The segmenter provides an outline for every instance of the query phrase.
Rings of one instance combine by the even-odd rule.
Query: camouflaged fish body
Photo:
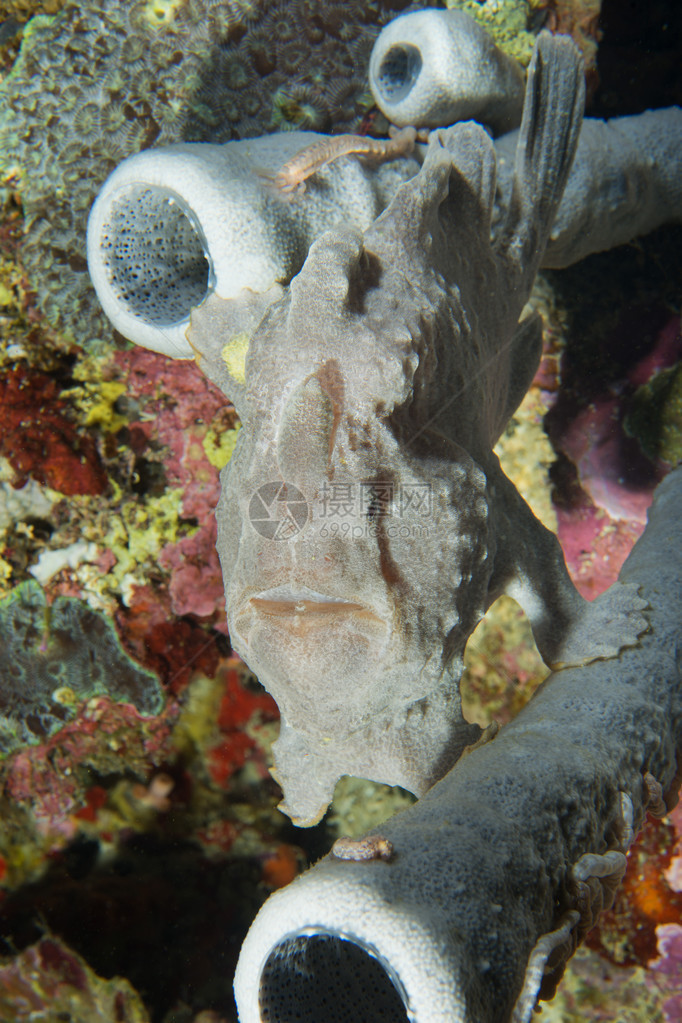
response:
[[[530,68],[510,206],[491,243],[491,221],[495,190],[495,153],[486,131],[469,122],[433,133],[423,166],[366,233],[348,229],[326,233],[313,244],[303,269],[263,315],[270,298],[252,297],[238,308],[213,297],[193,313],[189,335],[202,367],[234,402],[243,421],[242,434],[222,481],[218,546],[225,579],[231,642],[278,702],[282,720],[273,771],[285,790],[283,807],[298,824],[319,821],[342,773],[401,785],[419,795],[444,774],[481,731],[462,718],[458,686],[466,640],[492,600],[505,590],[518,598],[531,618],[538,646],[548,663],[613,654],[622,642],[633,642],[645,622],[622,614],[599,648],[582,649],[580,623],[585,604],[570,584],[557,540],[538,522],[501,470],[491,449],[529,385],[540,357],[541,328],[536,317],[520,321],[571,164],[582,115],[582,70],[571,41],[542,33]],[[622,595],[626,610],[633,604],[629,590]],[[248,341],[244,372],[238,365]]]

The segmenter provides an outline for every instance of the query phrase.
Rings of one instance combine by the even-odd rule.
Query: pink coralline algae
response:
[[[194,614],[199,617],[207,617],[224,608],[224,588],[215,546],[216,540],[216,519],[211,515],[210,519],[199,527],[196,533],[164,547],[159,556],[159,565],[171,572],[170,591],[172,611],[178,615]]]
[[[678,1023],[682,1018],[682,925],[677,922],[662,924],[657,928],[658,958],[649,965],[655,976],[646,979],[650,985],[659,986],[668,996],[662,1006],[667,1023]],[[679,802],[674,810],[670,813],[669,818],[675,829],[676,839],[675,854],[665,874],[669,886],[676,892],[682,892],[682,802]]]
[[[77,812],[87,803],[85,794],[91,784],[92,770],[103,776],[121,773],[123,763],[128,771],[143,777],[148,773],[150,765],[161,763],[171,754],[170,738],[172,722],[176,712],[174,708],[155,718],[142,718],[131,705],[115,704],[103,697],[89,702],[74,721],[64,727],[43,745],[24,749],[8,757],[0,769],[0,784],[11,801],[27,809],[39,834],[48,837],[52,848],[60,848],[79,831]]]
[[[618,397],[606,397],[592,403],[580,412],[562,437],[561,448],[577,467],[581,484],[597,507],[603,509],[614,519],[633,519],[644,524],[653,491],[663,474],[651,470],[634,440],[624,434],[622,426],[622,407]],[[642,468],[641,476],[631,482],[636,465]]]
[[[222,429],[230,429],[237,420],[234,412],[217,389],[206,380],[194,363],[170,359],[139,349],[116,353],[115,362],[118,376],[126,381],[129,400],[140,407],[140,420],[131,422],[130,429],[138,454],[161,452],[166,486],[182,490],[180,514],[184,520],[196,524],[196,532],[164,546],[159,555],[159,564],[170,572],[171,610],[178,615],[193,614],[203,618],[224,610],[223,582],[215,546],[215,523],[214,512],[220,492],[218,471],[208,458],[203,443],[211,423]]]

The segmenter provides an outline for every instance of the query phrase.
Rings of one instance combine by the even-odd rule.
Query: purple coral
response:
[[[674,923],[659,925],[657,932],[659,957],[649,965],[653,975],[653,980],[647,977],[647,983],[656,985],[669,995],[663,1004],[663,1011],[667,1023],[678,1023],[682,1018],[682,925]]]

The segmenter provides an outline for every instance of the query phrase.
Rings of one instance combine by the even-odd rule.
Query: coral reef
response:
[[[140,998],[126,980],[118,978],[107,981],[98,978],[84,961],[56,937],[46,936],[11,960],[0,964],[0,1015],[4,1020],[25,1023],[32,1019],[45,1018],[67,1020],[71,1023],[149,1023],[149,1017]]]
[[[652,977],[647,982],[652,986],[657,982],[665,992],[665,999],[662,1005],[665,1023],[677,1023],[682,1016],[682,926],[678,923],[668,923],[657,928],[659,957],[651,963]]]
[[[135,704],[142,713],[155,714],[161,709],[162,693],[155,676],[134,663],[121,648],[111,624],[82,601],[59,596],[49,608],[38,582],[24,582],[0,603],[0,634],[3,640],[0,652],[0,753],[42,741],[74,716],[77,706],[94,696],[101,695]]]
[[[59,396],[55,380],[19,365],[6,371],[0,380],[0,456],[5,456],[16,473],[12,484],[17,487],[25,483],[29,477],[66,495],[85,494],[101,494],[107,485],[107,478],[92,437],[79,433],[66,413],[67,403]],[[30,416],[32,424],[31,434],[27,436],[24,425]]]
[[[101,696],[80,707],[77,716],[41,745],[25,747],[7,756],[0,767],[4,794],[3,819],[5,823],[0,839],[0,847],[7,870],[6,883],[16,886],[33,879],[45,870],[45,858],[59,853],[86,828],[86,821],[95,819],[98,808],[109,802],[109,795],[93,782],[94,778],[118,778],[122,773],[142,779],[152,773],[173,752],[169,742],[172,722],[178,710],[172,704],[163,715],[144,719],[129,704],[116,704]],[[136,821],[132,813],[107,818],[108,828],[101,829],[111,843],[115,834],[125,827],[148,825],[146,817]]]
[[[0,175],[18,184],[26,217],[25,266],[49,320],[70,326],[83,340],[109,332],[93,298],[82,253],[87,212],[101,183],[123,158],[142,149],[172,142],[246,138],[278,129],[304,128],[341,130],[355,127],[369,105],[363,72],[380,26],[404,6],[405,1],[342,3],[301,0],[273,3],[268,0],[136,0],[94,0],[87,4],[66,0],[58,14],[33,18],[26,26],[19,59],[0,87]]]
[[[12,18],[21,24],[37,14],[50,15],[57,13],[64,4],[64,0],[5,0],[3,7],[3,13],[8,19]]]

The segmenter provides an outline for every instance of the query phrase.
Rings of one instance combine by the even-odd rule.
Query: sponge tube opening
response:
[[[99,236],[100,256],[113,296],[128,313],[158,327],[167,326],[186,321],[192,308],[201,303],[213,285],[213,272],[203,233],[192,211],[176,193],[162,187],[131,183],[112,197]]]
[[[369,949],[343,937],[328,933],[300,933],[284,939],[272,949],[261,972],[259,999],[260,1020],[264,1023],[357,1023],[409,1023],[410,1017],[399,989],[399,982]]]
[[[407,42],[392,45],[382,58],[376,76],[376,86],[384,100],[388,104],[398,103],[404,100],[413,88],[418,79],[422,69],[422,58],[420,50]]]

